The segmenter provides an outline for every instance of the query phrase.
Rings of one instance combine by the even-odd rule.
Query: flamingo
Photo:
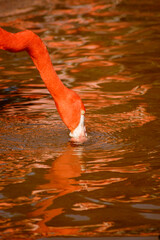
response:
[[[74,139],[81,140],[87,137],[84,121],[86,111],[83,103],[79,95],[72,90],[67,88],[61,81],[55,71],[50,58],[49,54],[45,45],[40,38],[40,37],[33,32],[29,30],[22,31],[17,33],[12,33],[0,28],[0,49],[5,50],[11,52],[15,52],[26,51],[30,56],[32,60],[39,72],[41,77],[50,93],[52,96],[60,116],[63,121],[70,131],[70,136]]]

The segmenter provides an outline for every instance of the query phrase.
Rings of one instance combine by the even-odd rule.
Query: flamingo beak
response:
[[[84,122],[85,118],[85,115],[84,117],[85,111],[83,110],[81,110],[81,115],[79,125],[71,132],[70,132],[69,136],[71,137],[73,141],[79,142],[83,142],[86,141],[87,135],[85,126]]]

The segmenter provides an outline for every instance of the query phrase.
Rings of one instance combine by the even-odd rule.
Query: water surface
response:
[[[160,143],[160,86],[159,77],[160,67],[159,63],[160,57],[159,51],[160,31],[159,27],[160,17],[159,11],[160,5],[157,1],[142,0],[129,2],[124,0],[110,1],[99,0],[95,2],[90,0],[64,1],[38,1],[14,1],[10,8],[5,7],[6,1],[1,1],[0,26],[9,31],[15,32],[27,29],[32,30],[40,36],[46,44],[56,71],[65,85],[74,90],[81,96],[86,108],[86,124],[88,135],[88,141],[81,145],[76,145],[69,141],[68,131],[60,119],[53,101],[43,83],[29,56],[25,52],[17,53],[0,52],[0,179],[0,235],[1,239],[46,239],[58,237],[93,237],[97,238],[114,237],[141,237],[145,236],[158,238],[160,222],[160,177],[159,173]]]

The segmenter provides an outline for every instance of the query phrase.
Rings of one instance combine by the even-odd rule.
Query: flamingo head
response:
[[[78,95],[78,94],[71,90],[72,89],[67,89],[67,94],[63,95],[58,101],[55,101],[57,108],[58,111],[63,121],[70,131],[70,134],[69,134],[72,139],[73,140],[77,142],[83,142],[85,141],[87,136],[84,122],[85,118],[85,108],[83,103],[81,99]]]

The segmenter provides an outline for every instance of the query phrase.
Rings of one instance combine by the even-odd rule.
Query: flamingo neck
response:
[[[73,132],[77,127],[80,123],[80,127],[81,131],[76,131],[76,136],[81,135],[85,135],[85,128],[83,127],[80,119],[81,115],[81,109],[85,114],[85,108],[79,96],[73,91],[64,86],[60,80],[54,69],[49,55],[45,45],[39,37],[31,31],[28,30],[16,33],[11,33],[4,30],[0,27],[0,49],[6,50],[12,52],[27,51],[39,71],[41,77],[54,100],[58,111],[63,121],[68,128]]]
[[[49,55],[45,45],[39,37],[31,31],[27,30],[20,32],[14,34],[6,31],[4,29],[0,29],[0,49],[6,50],[12,52],[27,51],[37,68],[41,76],[41,77],[50,93],[55,101],[55,102],[59,100],[60,96],[65,94],[66,90],[66,88],[60,80],[54,69]]]

